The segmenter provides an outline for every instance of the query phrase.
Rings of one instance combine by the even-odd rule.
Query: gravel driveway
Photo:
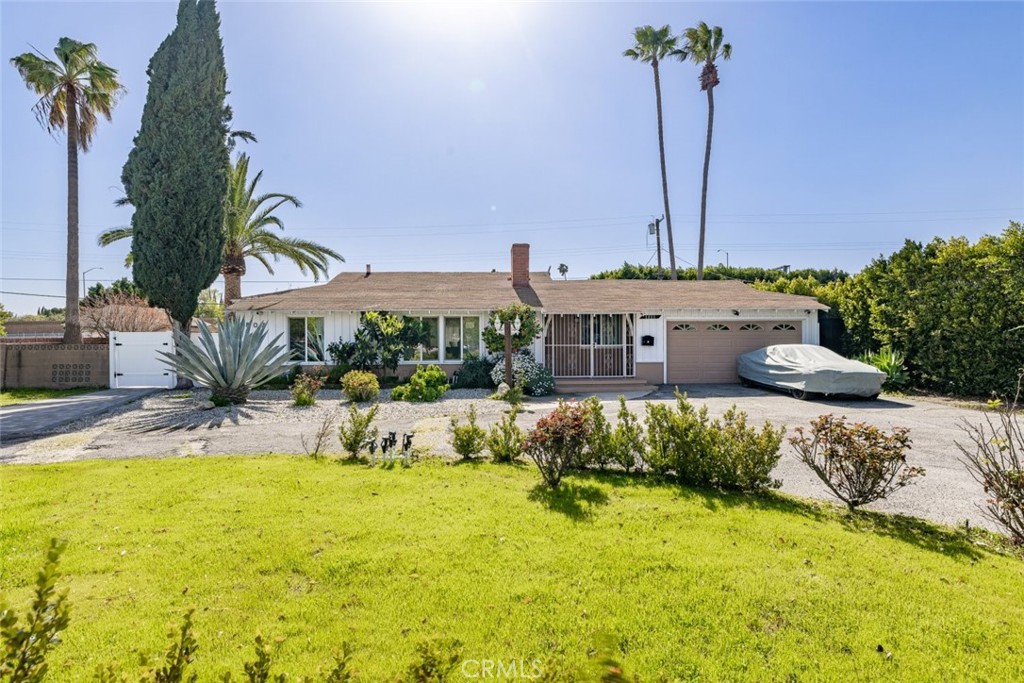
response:
[[[191,392],[164,392],[107,415],[71,423],[52,436],[0,447],[0,463],[45,463],[97,458],[163,457],[226,454],[302,453],[301,436],[310,436],[327,415],[343,416],[347,409],[338,391],[322,391],[316,407],[294,408],[286,391],[258,391],[246,406],[208,410],[198,409],[207,394],[197,389]],[[871,508],[921,517],[949,524],[961,524],[966,518],[973,525],[989,526],[977,510],[985,495],[960,462],[955,440],[962,438],[959,425],[963,420],[980,421],[980,412],[938,399],[885,398],[875,401],[798,401],[779,394],[732,385],[689,387],[691,400],[707,405],[712,416],[718,416],[735,403],[757,425],[766,419],[793,429],[826,412],[888,428],[897,425],[908,427],[914,443],[909,462],[926,468],[927,476]],[[482,427],[499,420],[508,405],[489,399],[487,390],[454,390],[435,404],[414,404],[390,401],[386,391],[382,393],[377,423],[382,431],[415,432],[415,446],[443,455],[452,455],[447,436],[450,416],[464,417],[470,406],[475,404]],[[802,496],[829,499],[830,495],[786,444],[775,476],[783,481],[782,490]],[[555,399],[532,399],[518,419],[525,428],[554,406]],[[646,396],[634,395],[629,402],[630,408],[642,414],[645,400],[673,401],[671,390],[661,389]],[[606,411],[612,419],[618,407],[615,395],[603,396]],[[340,450],[335,439],[332,450]]]

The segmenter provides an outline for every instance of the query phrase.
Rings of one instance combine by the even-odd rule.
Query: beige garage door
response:
[[[758,321],[692,322],[668,321],[667,366],[668,383],[673,384],[700,383],[737,383],[736,360],[738,355],[773,344],[800,343],[802,339],[801,321]]]

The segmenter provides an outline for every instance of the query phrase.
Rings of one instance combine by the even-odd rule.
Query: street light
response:
[[[726,266],[728,269],[729,265],[729,252],[723,249],[718,249],[717,252],[720,253],[725,253],[726,257]]]
[[[82,276],[82,284],[83,290],[82,295],[83,297],[87,295],[86,278],[86,274],[92,271],[97,270],[102,270],[102,267],[94,267],[83,271]]]

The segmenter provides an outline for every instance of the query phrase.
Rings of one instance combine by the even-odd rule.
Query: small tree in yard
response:
[[[487,432],[477,425],[477,416],[475,405],[471,405],[468,412],[467,425],[461,425],[456,417],[451,418],[453,450],[465,459],[473,458],[483,452],[487,439]]]
[[[365,412],[360,411],[356,403],[351,403],[349,409],[349,419],[339,427],[339,439],[343,448],[351,458],[357,458],[370,442],[375,440],[378,434],[377,427],[371,426],[377,414],[379,405],[375,404]]]
[[[810,437],[801,426],[796,429],[797,436],[790,439],[801,460],[808,465],[833,493],[851,509],[886,497],[925,473],[924,468],[907,466],[905,453],[912,446],[908,428],[894,427],[890,434],[876,427],[862,423],[847,424],[845,417],[822,415],[811,422]]]
[[[1017,545],[1024,545],[1024,429],[1019,422],[1018,403],[1024,375],[1023,371],[1018,377],[1018,386],[1013,400],[1006,405],[999,404],[996,419],[987,413],[983,422],[974,425],[964,420],[961,426],[967,438],[967,443],[956,442],[964,457],[963,461],[973,478],[982,485],[989,497],[982,512],[1007,532],[1012,542]]]
[[[560,401],[557,407],[548,415],[538,420],[534,429],[526,437],[525,450],[537,466],[545,482],[552,488],[557,488],[565,472],[576,463],[580,461],[586,448],[591,425],[588,407],[578,403]]]
[[[525,434],[515,421],[520,409],[518,405],[513,405],[511,409],[502,420],[492,426],[487,439],[487,446],[495,462],[511,463],[516,461],[523,455]]]

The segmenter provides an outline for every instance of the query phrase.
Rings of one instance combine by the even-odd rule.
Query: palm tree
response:
[[[87,151],[96,130],[98,113],[109,121],[118,96],[124,89],[118,80],[118,71],[98,60],[96,45],[62,37],[53,51],[58,59],[50,60],[37,51],[25,53],[12,58],[11,62],[24,80],[27,87],[40,97],[34,108],[38,121],[49,132],[65,129],[67,136],[67,237],[64,344],[82,343],[79,303],[79,235],[78,186],[78,150]]]
[[[714,117],[714,105],[713,90],[719,83],[718,71],[715,62],[719,56],[726,60],[730,59],[732,51],[731,44],[723,43],[723,30],[720,26],[709,27],[705,22],[701,22],[695,27],[686,29],[683,34],[684,45],[678,56],[682,62],[689,58],[695,63],[703,65],[700,77],[701,90],[707,92],[708,106],[708,119],[703,170],[697,272],[697,280],[703,279],[706,226],[706,212],[708,179]]]
[[[678,279],[669,203],[665,148],[659,63],[667,57],[678,53],[677,38],[672,36],[670,27],[666,25],[658,29],[648,25],[635,28],[634,34],[635,45],[623,52],[623,56],[636,60],[651,64],[653,70],[656,100],[659,148],[664,208],[671,274],[673,280]]]
[[[270,274],[274,273],[270,260],[276,262],[282,257],[295,263],[303,274],[309,271],[316,281],[327,274],[330,259],[345,260],[340,254],[329,248],[308,240],[283,237],[272,231],[271,226],[284,230],[284,223],[274,212],[286,203],[301,208],[301,203],[295,196],[281,193],[255,194],[256,187],[262,177],[262,170],[250,182],[248,178],[249,157],[241,152],[231,168],[224,226],[225,244],[221,269],[225,283],[224,306],[241,297],[241,278],[246,274],[246,258],[251,257],[263,264]],[[131,227],[121,227],[108,230],[100,234],[98,242],[102,246],[133,236]]]
[[[569,269],[567,265],[561,262],[558,267],[558,273],[564,278],[562,279],[567,279],[567,274]]]

